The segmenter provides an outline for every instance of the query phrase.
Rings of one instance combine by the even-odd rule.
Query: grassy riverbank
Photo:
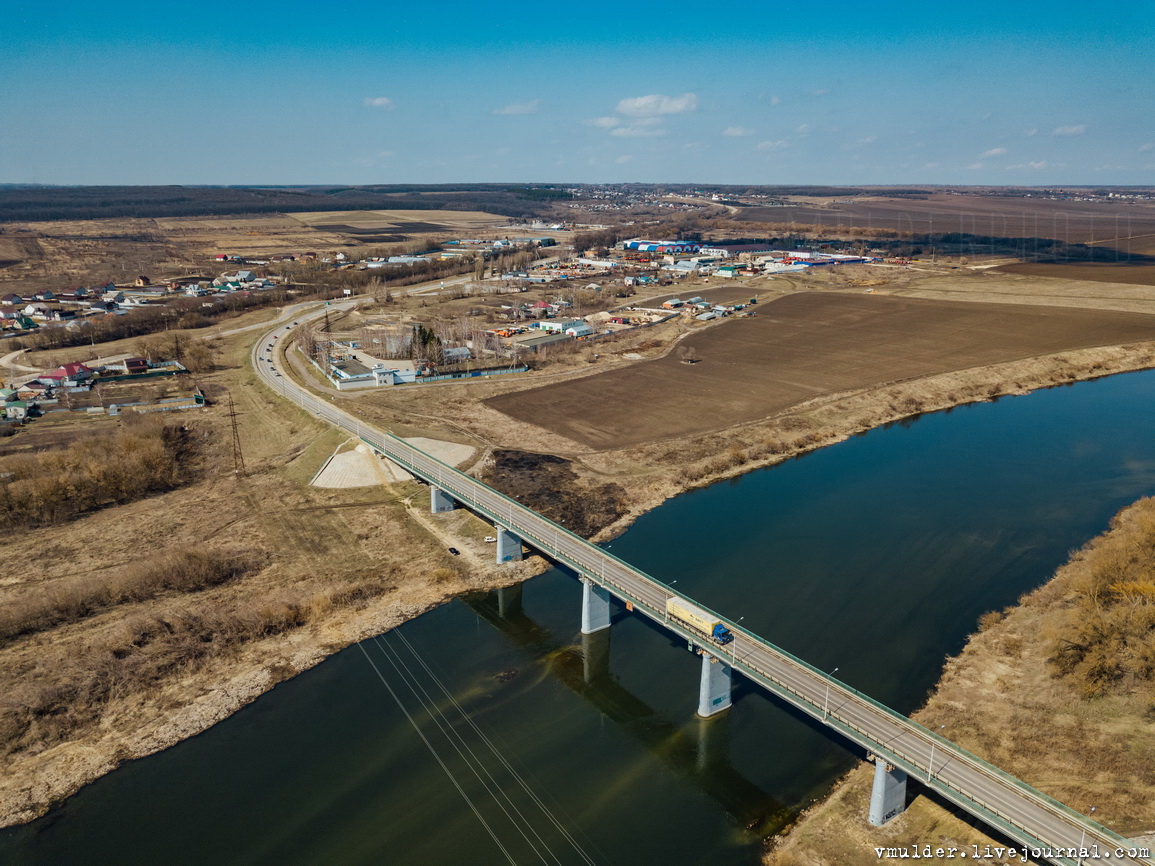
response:
[[[496,567],[486,560],[485,525],[465,512],[430,517],[417,484],[323,492],[306,484],[342,438],[258,385],[247,368],[247,337],[221,338],[219,368],[204,383],[230,389],[236,400],[249,474],[232,479],[228,416],[220,405],[198,416],[209,431],[201,477],[180,488],[133,503],[104,508],[63,526],[28,530],[7,543],[11,561],[31,563],[0,589],[6,598],[36,592],[51,598],[78,576],[103,584],[140,559],[204,545],[221,556],[242,556],[246,568],[210,585],[162,586],[150,594],[116,593],[80,617],[41,612],[46,628],[21,633],[0,649],[4,693],[20,697],[8,709],[15,719],[0,755],[0,825],[25,821],[124,760],[152,753],[205,729],[278,683],[359,639],[395,626],[468,589],[484,589],[528,577],[545,567],[538,558],[514,567]],[[587,527],[608,538],[674,494],[778,462],[891,421],[945,407],[1155,365],[1155,343],[1135,343],[1120,347],[1083,349],[821,395],[762,419],[731,426],[723,420],[710,432],[615,450],[570,452],[564,470],[567,483],[603,490],[612,482],[625,491]],[[489,454],[502,447],[562,452],[573,445],[480,405],[484,398],[509,388],[537,385],[541,377],[514,383],[432,386],[349,400],[365,418],[401,433],[470,442]],[[47,670],[55,677],[61,700],[52,702],[33,689]],[[548,375],[581,376],[586,362],[581,357],[551,367]],[[671,329],[664,344],[642,350],[658,356],[676,349],[678,332]],[[484,455],[469,469],[480,473],[493,462]]]
[[[1094,820],[1132,839],[1155,830],[1155,682],[1152,677],[1155,569],[1155,498],[1137,502],[1116,515],[1109,531],[1078,550],[1047,584],[1024,596],[1016,606],[986,615],[960,655],[947,661],[941,681],[923,709],[912,717],[929,728],[944,726],[951,740],[1085,814],[1094,806]],[[968,819],[911,783],[907,796],[917,795],[907,812],[880,829],[866,823],[873,766],[864,765],[851,772],[825,800],[810,808],[787,834],[773,841],[763,861],[769,866],[878,863],[874,848],[901,845],[961,846],[999,844]]]

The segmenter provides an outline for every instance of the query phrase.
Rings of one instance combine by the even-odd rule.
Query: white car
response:
[[[486,544],[487,543],[496,543],[497,539],[496,537],[490,536],[486,536],[484,540]]]

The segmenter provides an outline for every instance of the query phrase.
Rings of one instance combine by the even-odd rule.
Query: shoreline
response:
[[[524,581],[545,571],[549,563],[534,556],[513,569],[469,562],[463,585],[448,586],[403,600],[386,600],[352,612],[347,610],[298,634],[264,639],[242,647],[238,658],[222,659],[194,675],[196,696],[179,703],[166,714],[157,707],[162,694],[136,694],[116,705],[94,731],[34,755],[20,756],[8,766],[0,790],[0,829],[40,818],[81,788],[128,761],[149,756],[204,731],[250,703],[281,682],[361,640],[385,632],[471,590],[489,589]],[[626,514],[594,535],[593,541],[606,541],[624,532],[637,518],[677,495],[776,464],[882,426],[932,412],[1060,385],[1155,367],[1155,341],[1072,351],[877,386],[813,399],[769,418],[687,439],[691,443],[724,439],[731,447],[725,458],[702,459],[688,469],[660,459],[649,477],[623,480],[632,501]],[[628,456],[654,446],[669,448],[670,441],[614,453]],[[597,472],[598,454],[584,454],[579,459]],[[117,716],[138,724],[115,725]],[[138,721],[151,710],[153,716],[142,726]],[[436,536],[424,520],[420,528]]]
[[[1089,804],[1096,804],[1095,821],[1148,848],[1155,842],[1155,802],[1152,774],[1145,758],[1155,741],[1155,728],[1150,717],[1150,690],[1133,683],[1092,695],[1082,693],[1076,682],[1056,672],[1052,647],[1075,616],[1089,576],[1111,567],[1121,552],[1150,547],[1155,526],[1155,498],[1147,496],[1121,508],[1111,519],[1110,527],[1076,550],[1043,583],[1003,610],[985,613],[957,656],[946,659],[942,674],[922,708],[910,716],[925,725],[950,724],[954,740],[1045,793],[1086,813]],[[906,810],[882,827],[871,827],[866,820],[874,767],[862,761],[836,781],[826,795],[807,806],[781,834],[765,839],[762,862],[767,866],[877,863],[876,846],[947,845],[967,849],[1011,844],[939,796],[915,785]],[[990,858],[993,863],[1022,862],[1018,858]]]

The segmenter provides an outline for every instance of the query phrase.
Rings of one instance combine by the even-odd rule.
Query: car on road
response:
[[[459,550],[454,547],[449,547],[448,552],[453,555],[456,556],[460,555]]]

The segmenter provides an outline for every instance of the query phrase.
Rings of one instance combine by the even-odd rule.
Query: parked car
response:
[[[453,555],[456,556],[460,555],[460,554],[459,550],[453,547],[449,547],[448,552]]]

